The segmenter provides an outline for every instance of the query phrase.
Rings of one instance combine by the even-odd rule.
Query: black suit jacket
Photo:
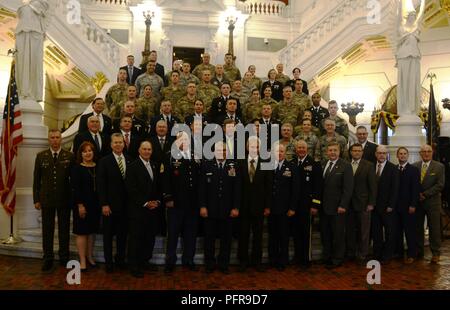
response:
[[[140,68],[133,66],[133,72],[131,78],[129,75],[128,70],[128,66],[122,66],[124,67],[120,67],[120,69],[124,69],[127,73],[127,83],[130,85],[134,85],[137,78],[137,77],[143,73],[144,73]]]
[[[132,118],[132,132],[135,134],[139,135],[140,137],[144,137],[148,135],[148,127],[146,123],[142,120],[133,115]],[[115,118],[113,121],[113,131],[116,132],[120,132],[120,118]]]
[[[313,107],[309,108],[312,114],[312,125],[318,128],[322,131],[323,131],[322,120],[330,116],[329,115],[328,109],[324,108],[321,105],[318,112],[316,112],[315,107]]]
[[[93,115],[93,111],[92,113],[85,114],[80,117],[80,119],[78,133],[88,131],[87,122],[89,117]],[[112,121],[110,117],[104,114],[103,113],[104,126],[102,132],[106,134],[106,135],[110,135],[112,131]]]
[[[322,186],[323,182],[322,173],[322,169],[319,162],[315,162],[313,158],[309,155],[304,159],[303,164],[299,165],[299,159],[295,156],[292,163],[296,165],[299,177],[299,186],[298,190],[299,192],[298,209],[308,210],[313,207],[319,210],[321,202]]]
[[[283,89],[284,85],[280,82],[279,81],[275,81],[271,86],[270,81],[267,81],[263,83],[260,91],[261,93],[261,98],[264,98],[264,89],[269,86],[272,90],[272,96],[271,96],[274,100],[278,102],[282,100],[283,98]]]
[[[375,210],[379,213],[385,213],[387,208],[396,209],[399,190],[399,172],[397,166],[388,161],[385,166],[381,175],[377,181],[377,190],[378,188]],[[375,165],[375,172],[377,168]]]
[[[347,209],[349,206],[353,192],[353,188],[354,184],[352,167],[348,162],[340,158],[339,158],[329,174],[324,180],[322,204],[323,211],[328,215],[337,215],[338,207]]]
[[[222,119],[226,114],[226,101],[227,101],[221,94],[221,96],[214,98],[211,104],[210,110],[208,115],[210,122],[218,124],[221,126],[224,124],[219,122],[224,119]],[[237,100],[237,108],[236,113],[238,117],[242,117],[241,110],[241,105],[239,99],[232,96],[227,97],[232,98]]]
[[[139,156],[138,151],[140,144],[143,139],[143,137],[138,134],[134,132],[131,132],[131,137],[130,142],[128,148],[127,148],[125,143],[124,146],[123,153],[127,155],[132,160],[136,159]],[[123,133],[119,130],[113,132],[117,133]]]
[[[267,127],[267,134],[266,132],[267,142],[266,140],[268,150],[270,150],[272,145],[271,146],[272,137],[272,133],[271,128],[275,125],[277,125],[276,132],[276,137],[274,137],[274,142],[279,140],[281,137],[281,127],[282,125],[280,121],[273,118],[271,118]],[[262,118],[259,119],[260,126],[260,130],[262,129],[261,125],[264,124],[264,119]],[[260,132],[260,137],[262,137],[261,134]],[[270,128],[269,126],[270,124]]]
[[[250,181],[248,166],[248,159],[240,160],[239,163],[240,172],[242,179],[242,196],[240,212],[240,216],[247,217],[252,216],[263,217],[265,208],[271,208],[271,197],[272,175],[271,170],[261,170],[261,158],[258,158],[258,164],[255,166],[256,170],[252,184]]]
[[[152,145],[153,149],[151,159],[155,164],[158,168],[158,174],[161,169],[161,164],[167,163],[168,162],[171,155],[171,149],[174,138],[172,137],[166,136],[165,141],[164,147],[162,149],[161,147],[158,136],[153,136],[149,139]]]
[[[189,115],[185,117],[185,124],[189,126],[194,122],[194,116],[196,115]],[[210,121],[209,122],[209,117],[204,113],[203,112],[201,119],[202,117],[202,121],[203,127],[207,125]]]
[[[292,163],[285,160],[282,165],[281,169],[276,169],[272,171],[273,176],[272,195],[272,199],[271,214],[278,215],[287,214],[288,210],[296,211],[298,203],[299,196],[298,195],[299,183],[298,174],[296,166]]]
[[[230,217],[230,213],[232,209],[240,209],[241,197],[241,190],[242,190],[240,173],[239,169],[234,161],[226,160],[224,167],[221,172],[215,159],[211,161],[205,161],[202,163],[201,174],[201,182],[199,187],[200,207],[205,207],[208,211],[208,217],[215,219],[226,219]]]
[[[125,181],[128,195],[128,213],[131,219],[139,219],[149,211],[144,205],[149,201],[161,201],[158,167],[151,161],[151,165],[153,173],[153,178],[152,180],[145,166],[140,158],[138,158],[128,166],[126,173],[126,177]]]
[[[397,203],[397,211],[407,211],[411,207],[416,208],[419,202],[420,184],[420,172],[418,168],[408,163],[407,163],[402,171],[399,170],[399,191]]]
[[[354,210],[360,212],[366,210],[368,205],[374,206],[377,193],[377,185],[374,167],[372,163],[366,160],[361,159],[359,163],[358,167],[354,176],[354,186],[352,199],[351,201],[351,205]]]
[[[95,151],[96,161],[100,160],[103,157],[107,155],[111,152],[110,143],[110,139],[109,135],[105,135],[104,133],[99,133],[99,134],[101,138],[101,150],[99,151],[96,146],[95,142],[90,132],[88,131],[84,131],[86,132],[81,132],[76,135],[74,139],[73,146],[73,153],[76,155],[81,144],[86,141],[90,142],[94,145]]]
[[[112,153],[100,159],[97,172],[97,185],[100,207],[108,205],[113,213],[116,211],[122,211],[126,210],[127,196],[125,181],[121,173],[117,162],[114,155]],[[128,156],[124,154],[124,158],[125,172],[132,161]]]
[[[363,151],[363,155],[362,158],[371,162],[374,164],[376,164],[377,160],[375,156],[376,148],[377,148],[377,144],[367,141]]]

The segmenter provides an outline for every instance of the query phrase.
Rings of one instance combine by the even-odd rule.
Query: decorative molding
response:
[[[96,94],[99,94],[106,83],[110,82],[109,81],[105,75],[101,72],[96,72],[95,76],[90,80],[96,92]]]

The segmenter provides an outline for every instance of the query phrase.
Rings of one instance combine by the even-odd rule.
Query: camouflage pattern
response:
[[[127,99],[128,95],[128,91],[127,90],[129,85],[127,83],[121,84],[118,83],[110,87],[106,94],[105,99],[106,106],[109,112],[116,105],[123,101]]]
[[[132,100],[128,100],[128,97],[127,99],[120,102],[114,106],[110,112],[110,116],[112,119],[119,118],[121,117],[123,109],[125,102],[129,101],[133,101]],[[135,104],[136,104],[136,99],[135,102],[134,100]]]
[[[322,133],[318,127],[312,126],[311,131],[314,135],[319,138],[322,136]],[[294,128],[294,136],[297,136],[303,134],[302,125],[299,125]]]
[[[152,97],[148,98],[142,97],[136,101],[136,111],[135,113],[138,118],[148,123],[151,119],[155,115],[159,114],[157,108],[158,103],[156,99],[157,98]]]
[[[145,85],[151,85],[152,89],[152,92],[154,96],[158,100],[160,100],[161,96],[161,91],[164,86],[164,82],[162,78],[158,75],[155,73],[152,74],[144,73],[137,78],[135,83],[137,88],[139,98],[143,96],[144,92]]]
[[[262,79],[261,79],[258,77],[254,76],[252,79],[253,84],[255,85],[258,90],[261,90],[262,84],[263,84]]]
[[[194,107],[195,103],[195,102],[198,98],[196,95],[191,101],[187,96],[183,96],[177,103],[176,105],[176,109],[173,109],[174,113],[174,115],[178,117],[183,122],[184,122],[186,117],[195,113]]]
[[[200,81],[198,77],[190,73],[186,76],[182,73],[181,72],[179,82],[181,86],[186,87],[188,87],[187,86],[189,82],[193,82],[197,85],[201,84],[200,83]]]
[[[326,163],[328,160],[327,151],[327,147],[330,142],[335,142],[339,143],[340,147],[340,157],[344,159],[347,159],[348,157],[347,142],[345,138],[337,133],[332,137],[328,137],[326,134],[319,138],[319,141],[316,146],[315,157],[316,155],[315,160],[317,161],[321,161],[322,165]]]
[[[289,76],[286,75],[282,73],[281,74],[277,74],[275,79],[280,82],[283,86],[286,85],[287,82],[291,80],[290,79]]]
[[[299,94],[295,92],[293,92],[293,101],[301,106],[303,111],[304,111],[312,107],[312,101],[309,96],[302,92],[303,93]]]
[[[341,118],[340,116],[336,115],[333,119],[331,116],[326,119],[330,119],[331,119],[335,121],[336,127],[335,131],[342,136],[344,136],[348,141],[349,134],[349,130],[348,125],[345,119]],[[322,127],[325,128],[324,125],[325,119],[323,120],[322,121]]]
[[[215,73],[215,66],[211,64],[207,65],[206,65],[202,63],[202,64],[197,65],[192,72],[192,74],[196,76],[200,79],[202,78],[202,74],[204,70],[210,70],[211,74],[211,77],[214,77]]]
[[[163,88],[161,92],[163,101],[164,100],[169,100],[172,104],[172,110],[175,111],[178,102],[182,97],[186,95],[186,89],[180,85],[176,88],[173,87],[173,85],[169,85],[171,86],[165,87]],[[157,107],[156,107],[158,112],[159,111],[160,105],[160,103],[158,103]]]
[[[224,70],[224,74],[225,76],[231,83],[235,81],[236,80],[240,80],[242,79],[240,71],[236,66],[232,65],[225,65],[227,64],[223,65]]]
[[[249,82],[245,80],[243,80],[242,83],[242,88],[241,93],[245,94],[248,97],[246,98],[250,98],[253,90],[257,88],[254,82],[252,81]],[[243,103],[242,101],[241,104]]]
[[[304,132],[299,132],[301,133],[297,135],[295,139],[296,141],[303,140],[306,142],[308,149],[308,155],[309,155],[313,158],[317,157],[315,155],[315,154],[317,143],[319,142],[319,138],[313,133],[311,132],[307,134],[302,133]]]
[[[241,91],[240,93],[235,92],[237,91],[232,91],[229,96],[239,99],[239,101],[241,105],[241,109],[243,109],[243,108],[249,99],[249,97]]]
[[[245,106],[243,109],[242,114],[243,119],[245,124],[247,124],[251,122],[251,121],[255,119],[259,119],[263,116],[261,115],[262,111],[262,106],[261,101],[255,102],[257,101],[249,101]]]
[[[292,101],[289,103],[282,101],[281,100],[277,107],[276,113],[274,113],[281,122],[281,124],[287,123],[291,123],[293,127],[296,127],[301,121],[301,116],[303,115],[303,111],[300,106]]]
[[[212,84],[205,84],[203,83],[198,86],[197,87],[197,94],[199,98],[203,101],[204,105],[204,110],[207,114],[211,106],[211,104],[214,98],[219,97],[221,94],[220,89]]]
[[[272,118],[277,119],[278,119],[277,111],[278,103],[277,101],[270,97],[271,98],[262,98],[260,101],[262,106],[267,104],[271,105],[272,109]]]

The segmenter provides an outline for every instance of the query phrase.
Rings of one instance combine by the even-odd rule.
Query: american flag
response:
[[[0,201],[8,214],[13,216],[16,202],[16,186],[15,182],[16,176],[16,169],[18,145],[23,141],[22,128],[22,119],[19,102],[15,78],[15,64],[13,60],[11,67],[11,71],[6,100],[4,109],[0,152]]]

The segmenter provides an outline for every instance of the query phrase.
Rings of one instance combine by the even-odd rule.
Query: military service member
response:
[[[157,100],[161,100],[161,91],[164,86],[163,80],[156,72],[155,74],[156,62],[154,61],[149,61],[146,67],[147,71],[141,75],[136,79],[136,83],[137,91],[139,97],[143,96],[144,90],[144,85],[152,85],[153,94]]]
[[[197,99],[199,99],[197,96],[197,87],[195,83],[196,82],[189,82],[187,86],[187,94],[178,101],[176,106],[176,110],[174,110],[174,114],[182,121],[186,120],[185,119],[188,115],[192,115],[194,112],[194,105]]]
[[[180,73],[176,71],[173,71],[170,77],[170,81],[171,81],[169,86],[164,88],[161,92],[163,100],[168,100],[172,103],[174,111],[177,109],[177,105],[179,100],[184,96],[186,95],[186,87],[182,86],[180,83]],[[159,113],[160,105],[158,105],[157,109],[157,113]]]
[[[262,80],[258,77],[256,75],[256,67],[255,65],[251,65],[248,67],[248,71],[251,73],[252,77],[252,80],[255,86],[260,90],[262,86]]]
[[[120,102],[113,107],[110,111],[110,115],[112,119],[120,118],[122,112],[124,107],[125,102],[126,102],[130,101],[136,103],[137,101],[137,91],[136,86],[130,84],[127,88],[127,96],[126,100]]]
[[[181,86],[186,87],[189,82],[194,82],[197,86],[200,82],[200,80],[196,76],[191,73],[190,74],[191,68],[191,67],[190,63],[186,62],[183,62],[182,69],[182,71],[180,75],[180,82]]]
[[[305,110],[303,115],[303,119],[307,119],[311,121],[311,132],[317,136],[317,138],[320,138],[322,135],[320,129],[312,125],[312,111],[310,110]],[[294,130],[294,135],[296,136],[301,134],[303,129],[303,123],[300,125],[295,127]]]
[[[312,100],[313,106],[309,109],[312,113],[312,120],[313,126],[317,127],[322,132],[324,128],[322,126],[322,122],[325,118],[329,117],[329,113],[327,109],[322,107],[320,104],[321,100],[322,99],[320,93],[316,93],[312,95]]]
[[[262,108],[263,104],[261,103],[259,91],[258,89],[254,89],[251,96],[249,101],[245,106],[242,113],[243,119],[245,124],[252,122],[256,119],[262,118],[261,117]]]
[[[211,57],[209,53],[204,53],[202,59],[203,60],[202,64],[197,65],[192,72],[192,73],[200,79],[202,79],[203,71],[208,70],[209,70],[213,78],[215,71],[215,66],[211,64],[210,65],[210,61]]]
[[[259,89],[255,84],[255,82],[251,73],[247,71],[244,75],[244,77],[242,81],[242,93],[248,98],[250,98],[252,94],[252,91],[256,89],[259,91]]]
[[[171,84],[171,80],[172,72],[178,72],[180,75],[181,73],[182,60],[175,60],[173,63],[172,70],[165,75],[164,79],[165,85],[166,87],[170,85]]]
[[[127,79],[127,71],[124,69],[120,69],[118,73],[118,82],[114,85],[110,87],[106,94],[105,99],[106,104],[108,111],[111,111],[114,106],[127,99],[127,86],[128,88]]]
[[[220,89],[211,83],[211,71],[209,70],[204,70],[202,76],[202,81],[199,86],[198,84],[197,91],[198,96],[204,103],[207,111],[210,107],[213,99],[219,96],[220,96]]]
[[[348,154],[346,150],[347,148],[347,142],[345,138],[337,133],[336,134],[335,128],[336,128],[334,120],[328,119],[324,122],[326,132],[323,136],[319,138],[319,142],[316,146],[316,150],[315,154],[316,156],[316,160],[325,163],[328,161],[327,152],[328,145],[332,142],[338,143],[340,147],[340,150],[342,150],[341,155],[342,158],[346,159]]]
[[[241,104],[241,109],[244,107],[247,102],[249,98],[246,93],[243,92],[242,88],[242,84],[241,80],[237,80],[233,82],[233,91],[231,92],[231,96],[238,99]]]
[[[232,83],[236,80],[241,80],[241,75],[240,71],[233,63],[233,55],[229,53],[225,54],[225,64],[223,65],[224,73],[228,80]]]
[[[283,71],[284,71],[284,65],[280,63],[281,64],[277,64],[276,69],[277,71],[276,80],[280,82],[283,86],[287,84],[288,83],[290,79],[289,76],[285,75]]]
[[[336,132],[342,136],[344,136],[348,142],[349,133],[349,130],[348,125],[346,120],[337,115],[338,107],[337,101],[331,100],[329,103],[328,107],[329,115],[328,119],[331,119],[335,121],[336,127]]]
[[[292,99],[292,90],[290,86],[286,86],[283,90],[283,99],[278,105],[275,113],[280,120],[282,124],[286,123],[290,123],[293,127],[297,126],[302,118],[303,112],[300,105],[296,104]]]
[[[279,142],[281,144],[285,146],[286,150],[286,158],[289,162],[290,161],[294,158],[295,154],[295,141],[293,138],[293,126],[289,123],[284,123],[281,127],[281,138]]]
[[[211,83],[220,89],[223,84],[225,83],[229,84],[230,82],[224,73],[224,68],[222,64],[217,64],[215,67],[215,74],[211,81]]]
[[[140,97],[136,102],[136,113],[137,117],[141,119],[145,122],[148,123],[153,116],[157,113],[157,103],[156,98],[153,97],[151,85],[146,85],[144,88],[144,96]]]
[[[315,154],[317,143],[318,145],[319,139],[312,131],[312,124],[310,119],[303,119],[302,122],[302,131],[296,136],[295,140],[299,141],[301,140],[305,142],[307,144],[308,154],[310,156],[313,158],[316,158]]]
[[[295,86],[293,94],[293,100],[302,107],[303,112],[304,111],[312,107],[312,102],[308,95],[307,95],[302,91],[303,87],[303,83],[301,79],[299,79],[295,81]]]
[[[35,209],[40,210],[42,215],[42,229],[44,260],[42,271],[49,271],[53,266],[54,253],[53,252],[55,220],[55,214],[57,214],[58,218],[59,257],[61,266],[65,266],[69,259],[70,217],[71,206],[70,205],[71,190],[70,183],[70,175],[72,166],[74,162],[74,157],[72,153],[61,148],[62,139],[60,130],[49,130],[48,137],[50,148],[37,154],[35,162],[33,185],[33,197]]]

